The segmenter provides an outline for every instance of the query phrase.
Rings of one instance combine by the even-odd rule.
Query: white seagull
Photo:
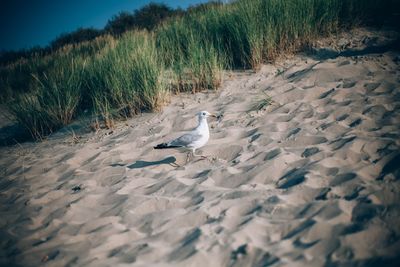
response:
[[[207,121],[207,117],[214,117],[218,118],[220,117],[205,111],[201,111],[196,114],[198,117],[198,124],[196,128],[189,132],[169,142],[159,144],[153,148],[156,149],[180,148],[190,149],[193,156],[197,156],[195,153],[196,149],[203,147],[207,143],[209,139],[209,129]],[[186,162],[188,162],[189,158],[189,151]]]

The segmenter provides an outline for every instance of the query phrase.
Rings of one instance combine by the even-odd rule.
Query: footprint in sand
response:
[[[360,118],[358,118],[356,119],[349,124],[349,128],[350,127],[352,128],[357,126],[361,124],[362,123],[362,119]]]
[[[338,186],[342,184],[355,178],[356,176],[356,174],[352,173],[346,173],[342,174],[336,175],[330,183],[330,186]]]
[[[330,188],[324,187],[326,188],[322,188],[318,194],[313,198],[316,200],[327,200],[327,195],[331,190],[331,188]]]
[[[302,154],[300,155],[305,158],[306,158],[311,156],[319,152],[320,151],[318,147],[309,147],[311,148],[306,148]]]
[[[293,136],[300,132],[301,130],[301,128],[295,128],[291,130],[290,130],[286,136],[286,139],[288,139]]]
[[[333,88],[321,94],[318,98],[319,99],[323,99],[332,94],[335,90],[335,88]]]
[[[336,121],[342,121],[349,117],[349,114],[345,114],[338,116],[336,119]]]
[[[342,88],[351,88],[355,86],[357,82],[356,81],[352,81],[350,80],[348,81],[344,81],[342,85]]]
[[[344,61],[339,61],[337,64],[338,67],[345,66],[345,65],[349,65],[350,63],[350,61],[348,60],[342,60]]]
[[[364,223],[370,220],[383,210],[383,207],[375,204],[359,202],[354,208],[353,207],[351,221],[353,222],[360,223]]]
[[[305,181],[305,176],[307,173],[308,172],[302,169],[297,169],[297,168],[290,171],[280,178],[276,184],[277,188],[280,189],[287,189],[294,186],[299,184]]]
[[[345,137],[337,139],[329,143],[331,146],[332,144],[332,151],[337,150],[341,148],[347,144],[351,142],[355,139],[356,139],[356,136],[353,136],[349,137]]]
[[[366,92],[369,93],[373,91],[378,88],[381,84],[380,82],[375,82],[377,83],[368,83],[364,84],[364,88],[368,91]]]
[[[280,154],[281,154],[281,149],[279,148],[275,149],[274,149],[270,151],[265,154],[264,161],[267,161],[272,159],[276,157]]]

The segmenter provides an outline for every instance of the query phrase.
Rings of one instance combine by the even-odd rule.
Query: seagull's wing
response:
[[[195,132],[194,131],[183,135],[176,139],[175,139],[168,143],[169,146],[184,147],[188,147],[193,143],[201,139],[202,135],[197,132]]]

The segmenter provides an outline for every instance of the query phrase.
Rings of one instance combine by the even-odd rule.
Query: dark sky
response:
[[[207,2],[207,0],[166,0],[162,1],[138,0],[0,0],[0,50],[15,50],[23,48],[29,48],[36,45],[44,46],[62,33],[70,32],[80,27],[88,27],[103,28],[108,20],[121,11],[132,11],[141,7],[150,2],[161,2],[175,8],[180,7],[185,8],[190,5],[196,4],[202,2]]]

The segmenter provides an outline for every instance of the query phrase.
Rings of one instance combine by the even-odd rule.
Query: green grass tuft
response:
[[[112,122],[114,118],[128,117],[143,111],[159,110],[170,92],[190,91],[194,92],[206,89],[216,89],[221,85],[223,69],[237,69],[250,68],[257,70],[262,64],[274,60],[279,54],[295,51],[311,43],[319,36],[335,33],[342,29],[363,23],[380,25],[389,12],[397,12],[395,1],[357,0],[238,0],[228,4],[214,4],[166,21],[152,32],[140,31],[127,32],[118,38],[107,36],[101,36],[91,41],[65,46],[49,54],[32,56],[0,67],[0,101],[8,103],[9,110],[14,114],[18,121],[28,129],[34,137],[40,138],[71,122],[76,117],[88,110],[97,118],[102,117],[108,127],[112,127]],[[271,102],[266,97],[258,105],[258,109],[263,108]]]
[[[92,59],[87,69],[86,82],[86,88],[88,97],[92,100],[92,107],[94,112],[99,115],[108,120],[116,116],[122,116],[127,117],[138,113],[144,110],[156,110],[160,108],[165,92],[165,87],[162,81],[163,65],[158,58],[158,54],[155,48],[155,41],[152,35],[145,32],[128,32],[119,39],[111,44],[99,55]]]
[[[32,74],[34,92],[22,94],[8,105],[10,111],[21,124],[26,127],[35,138],[42,138],[42,136],[50,133],[70,123],[76,115],[77,108],[80,101],[85,61],[79,58],[66,58],[62,57],[54,58],[53,67],[44,72]]]

